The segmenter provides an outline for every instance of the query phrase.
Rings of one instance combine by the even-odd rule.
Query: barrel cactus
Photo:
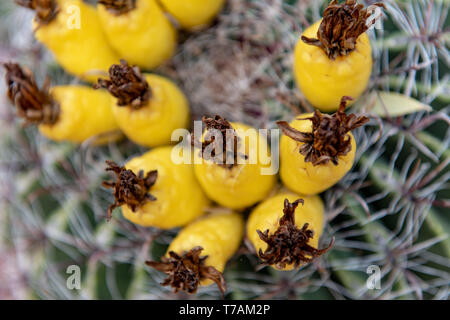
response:
[[[326,221],[321,241],[322,248],[335,236],[334,247],[314,262],[296,270],[282,272],[268,267],[260,269],[256,255],[245,241],[226,266],[224,274],[228,287],[225,299],[448,299],[450,272],[448,262],[450,258],[449,179],[450,111],[448,1],[402,0],[386,0],[382,19],[368,32],[372,45],[374,66],[368,89],[348,110],[368,116],[371,122],[353,132],[358,148],[353,169],[337,184],[321,195],[325,203]],[[165,275],[145,265],[145,260],[159,260],[180,229],[164,230],[137,226],[117,214],[110,222],[104,218],[113,195],[100,184],[108,177],[104,170],[108,158],[120,163],[147,150],[126,140],[97,147],[89,140],[80,145],[52,142],[39,135],[35,127],[21,127],[5,94],[6,88],[3,79],[0,83],[0,274],[0,298],[59,299],[221,299],[221,292],[212,286],[200,287],[195,296],[160,286]],[[181,33],[176,56],[157,69],[158,73],[174,80],[188,96],[194,120],[200,120],[202,116],[219,114],[230,121],[237,121],[259,128],[276,129],[276,121],[291,119],[296,115],[314,110],[296,86],[292,69],[294,48],[302,31],[320,18],[328,0],[229,0],[214,23],[202,31]],[[80,81],[65,72],[48,52],[34,40],[31,24],[32,13],[8,1],[0,1],[0,62],[16,61],[31,66],[40,83],[48,73],[54,84],[76,83]],[[68,285],[72,265],[80,268],[81,282],[75,287]],[[371,275],[379,271],[381,281],[370,283]]]

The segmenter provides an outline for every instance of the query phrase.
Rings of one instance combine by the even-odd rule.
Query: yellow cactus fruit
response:
[[[255,208],[251,213],[248,220],[246,230],[248,238],[256,250],[256,252],[264,265],[269,265],[279,270],[288,271],[310,262],[330,249],[333,244],[334,238],[327,248],[323,249],[318,249],[319,243],[319,239],[322,234],[324,223],[324,206],[320,197],[316,196],[307,197],[302,200],[298,195],[288,192],[280,192],[280,193],[264,201]]]
[[[117,61],[119,57],[109,44],[105,34],[102,29],[97,12],[93,7],[85,3],[81,0],[16,0],[19,5],[32,9],[36,12],[36,16],[33,22],[36,39],[47,47],[54,55],[58,63],[66,70],[70,73],[88,81],[93,82],[102,74],[106,73],[110,65]]]
[[[356,0],[349,0],[339,5],[337,0],[333,0],[324,12],[323,19],[315,23],[305,30],[296,46],[294,54],[294,74],[298,86],[308,101],[315,107],[325,112],[335,112],[342,96],[351,96],[357,100],[366,89],[372,70],[372,51],[369,39],[366,33],[370,26],[367,21],[375,8],[385,6],[379,2],[365,9],[362,4],[356,4]]]
[[[242,216],[236,213],[216,213],[197,220],[193,222],[183,229],[175,238],[169,247],[166,256],[161,259],[161,262],[147,261],[146,264],[158,270],[166,273],[169,277],[161,284],[164,286],[170,285],[177,291],[184,290],[190,293],[195,293],[200,285],[205,286],[209,285],[215,282],[223,295],[226,290],[226,284],[222,274],[227,262],[239,247],[243,236],[244,226],[244,222]]]
[[[234,209],[242,209],[252,205],[265,198],[273,188],[276,182],[275,174],[264,171],[270,168],[271,160],[266,140],[255,129],[240,123],[231,123],[219,116],[213,118],[202,118],[206,126],[206,130],[202,138],[198,140],[194,137],[193,142],[198,150],[194,154],[194,163],[195,173],[198,180],[209,198],[221,205]],[[215,135],[220,133],[220,138]],[[265,151],[261,151],[262,145]]]
[[[120,206],[124,217],[130,221],[141,226],[168,229],[183,226],[202,215],[209,202],[195,178],[192,165],[186,164],[175,164],[172,159],[173,148],[180,148],[167,146],[153,149],[141,156],[131,159],[123,168],[113,162],[109,161],[107,171],[111,171],[116,174],[116,181],[103,183],[104,187],[114,189],[115,202],[109,207],[108,218],[110,218],[114,209]]]
[[[358,117],[353,114],[346,115],[345,110],[347,101],[351,99],[350,97],[343,97],[338,111],[331,116],[316,110],[313,114],[303,114],[289,124],[284,121],[276,122],[285,135],[281,138],[280,149],[280,174],[282,182],[291,190],[300,194],[309,195],[317,194],[329,188],[339,181],[353,166],[356,148],[356,142],[350,131],[363,125],[369,120],[363,116]]]
[[[130,63],[138,66],[144,69],[153,69],[172,57],[175,51],[177,42],[177,32],[155,0],[118,1],[116,0],[100,0],[98,3],[98,11],[101,23],[111,45],[121,57]]]
[[[211,23],[225,4],[225,0],[188,0],[190,1],[182,0],[159,0],[163,6],[177,21],[183,29],[199,29],[206,26]]]
[[[81,143],[92,137],[94,144],[105,143],[116,139],[121,136],[111,108],[111,97],[106,93],[96,91],[89,87],[74,85],[50,87],[50,83],[48,78],[42,89],[39,88],[31,71],[27,69],[22,69],[18,64],[8,63],[4,65],[7,71],[6,78],[8,89],[7,95],[15,105],[19,116],[25,119],[25,124],[38,124],[40,132],[51,140],[60,141],[68,141]]]
[[[112,65],[109,71],[111,80],[99,79],[98,84],[94,88],[106,88],[113,96],[118,98],[113,100],[113,111],[119,126],[128,138],[138,144],[148,147],[155,147],[169,144],[174,130],[187,127],[190,116],[188,103],[186,97],[174,83],[163,77],[151,74],[141,74],[138,67],[131,67],[123,59],[120,65]]]

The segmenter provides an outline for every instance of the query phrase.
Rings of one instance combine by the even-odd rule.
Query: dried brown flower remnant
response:
[[[109,208],[107,217],[108,221],[112,216],[112,212],[115,208],[125,204],[129,206],[133,212],[148,201],[154,201],[157,199],[149,193],[150,188],[155,184],[159,173],[156,170],[148,172],[145,177],[142,170],[136,175],[132,170],[128,170],[118,165],[112,161],[106,161],[108,166],[106,171],[113,171],[116,175],[116,182],[111,182],[105,181],[102,185],[107,188],[112,188],[114,193],[115,201]]]
[[[330,161],[337,165],[340,157],[345,155],[351,151],[351,139],[348,132],[365,124],[369,119],[364,116],[357,116],[354,114],[347,115],[345,112],[347,101],[353,100],[351,97],[343,96],[338,110],[334,115],[322,114],[320,111],[316,110],[311,118],[302,119],[312,121],[312,133],[304,133],[292,128],[286,121],[279,121],[277,124],[284,134],[294,140],[303,143],[300,147],[299,151],[305,158],[305,162],[310,162],[314,165],[326,164]]]
[[[95,89],[104,88],[108,90],[112,95],[118,99],[118,106],[130,106],[135,109],[139,109],[147,104],[151,97],[151,90],[148,83],[145,78],[141,73],[138,67],[130,67],[126,61],[122,59],[119,65],[112,65],[109,69],[109,74],[110,80],[98,79],[98,83],[94,87]]]
[[[192,145],[200,149],[200,156],[207,160],[213,160],[219,165],[230,169],[237,164],[238,155],[247,160],[247,155],[240,154],[238,151],[240,139],[231,125],[227,120],[218,115],[213,118],[203,117],[202,120],[206,127],[206,133],[201,143],[192,133],[191,140]],[[210,153],[204,151],[208,146],[212,146],[213,148]],[[218,132],[221,134],[222,139],[216,140]]]
[[[208,256],[199,257],[203,248],[198,246],[180,255],[172,251],[169,252],[169,257],[163,257],[161,262],[150,261],[146,261],[147,265],[167,274],[168,276],[161,285],[165,286],[169,285],[175,289],[175,292],[182,290],[192,293],[196,292],[201,281],[205,279],[210,279],[216,283],[220,291],[224,294],[226,290],[226,284],[222,273],[212,266],[205,266],[205,261]]]
[[[98,3],[103,5],[110,11],[115,15],[119,15],[124,14],[136,8],[136,0],[99,0]]]
[[[317,46],[323,49],[330,59],[334,60],[339,56],[346,56],[355,49],[358,37],[369,29],[376,21],[377,17],[368,23],[366,22],[371,15],[376,7],[385,7],[383,3],[376,3],[366,8],[361,4],[357,4],[355,0],[346,0],[345,3],[339,4],[337,0],[333,0],[325,10],[323,15],[323,19],[318,30],[317,35],[318,39],[310,38],[302,36],[301,40],[308,44]]]
[[[308,263],[329,250],[332,246],[334,242],[334,237],[327,248],[320,250],[308,245],[308,241],[314,237],[314,231],[308,228],[308,222],[303,225],[302,229],[298,229],[295,223],[295,211],[299,204],[304,204],[304,199],[299,199],[291,203],[285,198],[284,205],[284,215],[280,219],[278,228],[271,236],[268,229],[264,233],[259,230],[257,232],[261,240],[267,243],[268,245],[265,251],[259,250],[259,256],[264,265],[273,265],[280,269],[284,269],[288,265],[294,264],[295,269],[303,263]]]
[[[55,17],[59,11],[59,8],[55,0],[15,0],[16,3],[21,6],[34,10],[36,13],[36,19],[40,25],[44,25],[50,23]]]
[[[18,115],[25,119],[25,125],[31,124],[33,123],[51,125],[57,121],[60,113],[60,106],[52,98],[49,92],[50,84],[49,78],[48,77],[42,89],[39,89],[31,70],[27,69],[22,69],[18,64],[12,63],[5,63],[6,75],[7,94],[12,103],[16,106]]]

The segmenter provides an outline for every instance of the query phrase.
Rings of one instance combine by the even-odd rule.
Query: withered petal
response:
[[[318,249],[311,247],[307,242],[314,237],[314,231],[309,228],[309,224],[306,222],[300,230],[295,223],[295,211],[299,203],[304,203],[301,198],[292,203],[285,199],[284,206],[284,215],[280,219],[278,228],[273,234],[269,235],[269,229],[264,232],[256,230],[261,240],[267,243],[267,247],[264,252],[260,248],[258,254],[264,265],[274,265],[279,268],[284,268],[288,265],[292,264],[297,268],[300,264],[310,262],[330,249],[334,242],[334,238],[327,248],[323,249]]]
[[[355,50],[358,37],[369,29],[370,25],[375,23],[377,18],[373,19],[369,25],[366,20],[371,16],[371,12],[376,7],[385,7],[384,3],[376,3],[365,9],[363,5],[357,4],[355,0],[346,0],[345,3],[339,4],[337,1],[333,0],[324,11],[322,21],[317,32],[317,39],[304,36],[300,37],[306,44],[316,46],[324,50],[330,60],[334,60],[339,56],[345,56]]]
[[[149,193],[150,189],[156,182],[158,174],[156,170],[148,172],[145,178],[142,178],[143,174],[139,173],[136,175],[132,170],[128,170],[124,167],[117,165],[114,161],[106,160],[108,167],[104,170],[113,172],[116,176],[115,182],[105,181],[102,183],[103,187],[113,189],[113,194],[116,201],[109,207],[108,211],[107,220],[110,220],[114,209],[123,205],[128,205],[130,209],[134,212],[148,201],[155,201],[158,199]]]
[[[289,137],[296,141],[304,143],[310,142],[314,139],[313,138],[312,134],[307,133],[303,133],[290,126],[288,122],[284,121],[278,121],[276,123],[283,133],[284,134]]]
[[[135,9],[136,7],[136,0],[98,0],[98,3],[104,5],[109,11],[115,15],[121,15],[131,11]]]
[[[202,141],[192,133],[191,136],[191,144],[196,148],[201,149],[199,152],[199,156],[206,160],[212,160],[218,165],[225,168],[232,169],[238,162],[238,157],[244,159],[248,159],[247,154],[242,154],[238,151],[240,144],[240,138],[227,120],[218,115],[213,118],[209,118],[205,116],[202,117],[202,121],[206,126],[206,132]],[[218,131],[222,136],[222,141],[215,139],[214,131]],[[210,154],[204,150],[209,146],[213,146],[212,154]]]
[[[108,90],[112,95],[118,99],[117,106],[129,106],[134,109],[138,109],[147,105],[152,95],[151,89],[144,75],[143,76],[138,68],[129,66],[127,62],[122,59],[119,65],[112,65],[109,69],[109,74],[110,80],[102,79],[100,78],[94,86],[95,89],[103,88]]]
[[[165,273],[166,273],[167,277],[161,285],[165,286],[170,285],[176,293],[180,290],[184,290],[190,293],[196,293],[201,281],[205,279],[210,279],[216,283],[220,291],[224,294],[226,290],[226,284],[222,273],[212,266],[205,266],[205,261],[208,256],[200,256],[203,247],[198,246],[180,255],[172,251],[169,252],[169,257],[163,257],[161,262],[146,261],[147,265]]]
[[[60,10],[58,5],[55,0],[15,0],[15,3],[21,6],[34,10],[36,13],[36,19],[40,25],[44,25],[50,23],[56,16]]]
[[[48,84],[44,85],[44,89],[39,89],[31,70],[21,68],[17,63],[4,63],[3,65],[6,70],[6,74],[5,78],[7,87],[7,96],[17,109],[17,115],[25,119],[25,125],[32,124],[40,124],[53,125],[58,121],[60,113],[60,107],[50,94]]]

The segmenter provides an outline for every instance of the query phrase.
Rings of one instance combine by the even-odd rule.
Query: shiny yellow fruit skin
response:
[[[279,227],[279,219],[283,216],[284,200],[287,199],[292,203],[298,199],[304,199],[304,205],[299,204],[295,212],[295,222],[297,227],[301,229],[305,223],[309,223],[309,229],[314,230],[314,237],[310,240],[308,244],[315,248],[318,248],[319,239],[322,233],[324,224],[324,206],[320,196],[313,196],[305,197],[289,192],[283,191],[264,201],[255,208],[251,213],[248,220],[246,228],[247,236],[250,241],[258,253],[260,249],[264,252],[267,247],[267,243],[261,240],[258,235],[257,230],[264,232],[269,229],[269,234],[273,234]],[[294,266],[290,265],[283,269],[285,271],[292,270]]]
[[[332,112],[337,110],[343,96],[350,96],[356,100],[359,98],[366,88],[372,71],[372,52],[369,37],[364,33],[358,38],[355,50],[345,57],[339,56],[334,60],[329,59],[324,50],[316,46],[306,44],[300,38],[297,43],[294,54],[294,74],[298,86],[308,101],[315,107],[325,112]],[[318,21],[304,31],[303,35],[312,38],[316,38],[318,29],[321,21]]]
[[[349,132],[351,139],[351,148],[350,152],[343,156],[339,157],[339,163],[335,166],[331,161],[326,164],[313,166],[312,162],[304,162],[304,156],[299,153],[299,149],[302,144],[284,135],[282,136],[280,144],[280,157],[281,161],[280,168],[280,177],[285,186],[297,193],[307,195],[314,195],[326,190],[339,181],[353,166],[355,156],[356,144],[353,135]],[[312,122],[309,120],[297,120],[310,117],[314,114],[303,114],[299,116],[289,124],[294,128],[302,132],[308,133],[312,132]]]
[[[136,224],[147,227],[156,227],[164,229],[168,229],[183,226],[189,223],[196,218],[204,214],[205,208],[209,205],[209,201],[203,192],[195,178],[192,165],[186,164],[175,164],[171,157],[173,148],[179,148],[175,147],[166,146],[154,149],[137,158],[134,158],[125,165],[126,169],[130,169],[137,174],[141,169],[145,173],[154,170],[158,170],[158,177],[155,184],[150,188],[150,193],[158,199],[155,201],[149,201],[134,212],[126,205],[121,206],[122,212],[125,218]]]
[[[222,167],[209,160],[207,161],[201,158],[197,149],[194,152],[194,166],[197,179],[210,199],[223,206],[234,209],[242,209],[252,205],[266,197],[274,187],[276,182],[276,174],[266,175],[261,174],[261,169],[270,167],[270,155],[265,155],[261,156],[258,151],[258,147],[252,147],[248,142],[245,147],[243,139],[238,130],[245,131],[251,129],[250,134],[251,139],[258,142],[264,138],[260,136],[257,130],[241,123],[231,123],[232,127],[236,130],[241,139],[240,152],[252,156],[257,160],[255,164],[247,163],[239,164],[230,169]],[[247,137],[247,141],[251,140]]]
[[[197,246],[204,247],[200,256],[209,256],[205,261],[205,266],[214,266],[218,271],[223,272],[226,263],[237,250],[242,240],[244,229],[244,221],[241,215],[237,213],[216,213],[197,220],[185,227],[174,239],[169,247],[167,252],[173,251],[181,255],[184,252],[189,251]],[[210,280],[202,280],[201,285],[208,285],[214,283]]]
[[[138,144],[148,147],[153,147],[171,144],[171,136],[174,130],[187,127],[190,117],[190,113],[188,103],[186,97],[176,85],[171,81],[160,76],[147,74],[145,77],[150,87],[152,94],[149,103],[145,106],[136,110],[127,106],[117,106],[117,102],[115,98],[113,104],[114,104],[113,111],[119,126],[129,139]]]
[[[113,114],[111,104],[112,98],[108,93],[95,90],[89,87],[72,85],[68,86],[56,86],[51,89],[51,94],[53,98],[60,106],[60,114],[56,123],[52,125],[39,125],[40,132],[51,140],[60,141],[69,141],[77,143],[81,143],[90,138],[102,134],[108,134],[120,130]],[[107,138],[96,140],[96,144],[112,140]]]
[[[91,6],[84,3],[80,0],[57,0],[60,9],[57,15],[49,24],[40,26],[34,21],[35,36],[37,40],[44,44],[54,55],[58,63],[66,70],[70,73],[80,77],[85,80],[92,82],[96,81],[100,73],[106,73],[111,65],[118,62],[120,58],[111,47],[101,27],[99,18],[96,10]],[[76,25],[77,8],[79,8],[79,18],[80,26],[78,29]]]
[[[197,29],[206,26],[211,23],[225,4],[225,0],[159,0],[163,6],[178,22],[183,29]]]
[[[176,48],[177,40],[177,32],[155,0],[137,0],[135,9],[120,15],[112,14],[104,5],[98,4],[98,11],[101,23],[110,43],[119,55],[129,63],[145,69],[152,69],[158,66],[168,59],[173,55]]]

